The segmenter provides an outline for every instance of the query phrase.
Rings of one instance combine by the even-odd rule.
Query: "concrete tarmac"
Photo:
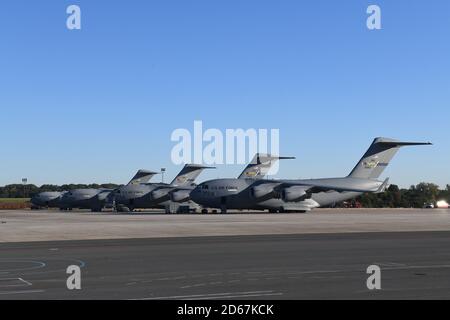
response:
[[[450,299],[450,232],[399,232],[395,233],[359,233],[209,237],[151,239],[68,241],[0,244],[0,299],[142,299],[146,300],[175,299],[407,299]],[[382,291],[368,291],[366,284],[367,279],[366,268],[374,264],[380,266]],[[70,265],[81,266],[81,290],[69,291],[66,286],[66,268]]]
[[[150,238],[213,236],[304,234],[327,233],[431,231],[450,231],[450,210],[392,209],[317,209],[310,213],[302,214],[254,214],[244,213],[223,215],[219,214],[201,215],[167,215],[157,211],[130,214],[106,213],[97,214],[86,211],[60,212],[56,210],[44,211],[0,211],[0,242],[17,242],[108,239]]]
[[[308,214],[265,214],[165,215],[155,211],[131,214],[43,211],[0,211],[0,299],[240,299],[450,299],[450,210],[332,209],[320,209]],[[369,291],[366,285],[367,277],[366,270],[369,265],[379,265],[382,271],[380,291]],[[71,264],[81,267],[81,290],[68,291],[66,270]]]

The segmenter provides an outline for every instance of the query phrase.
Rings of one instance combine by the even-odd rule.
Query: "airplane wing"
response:
[[[191,188],[173,188],[169,193],[170,199],[171,201],[181,203],[190,200],[190,193],[191,193],[193,189]]]
[[[380,186],[380,183],[375,183],[371,186],[366,187],[358,185],[344,184],[333,184],[323,183],[325,184],[318,183],[314,183],[302,182],[298,183],[292,182],[284,182],[280,184],[276,189],[281,190],[291,187],[301,187],[311,193],[327,192],[331,191],[342,192],[354,192],[367,193],[365,192],[381,193],[385,191],[389,186],[389,178],[387,178]]]
[[[265,201],[271,198],[279,198],[286,202],[299,202],[311,198],[311,195],[315,193],[326,192],[353,192],[364,193],[368,192],[373,193],[380,193],[385,191],[389,185],[389,179],[387,179],[383,182],[366,179],[357,179],[346,178],[342,179],[331,179],[327,181],[317,181],[312,180],[296,181],[263,181],[252,188],[251,193],[256,200],[260,202]]]
[[[160,203],[166,201],[170,199],[170,195],[169,194],[172,189],[175,188],[169,185],[164,185],[166,186],[161,186],[154,189],[150,194],[152,201],[156,203]]]

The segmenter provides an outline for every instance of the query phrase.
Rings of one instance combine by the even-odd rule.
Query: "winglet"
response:
[[[386,178],[384,182],[383,182],[375,193],[383,193],[388,189],[390,185],[389,182],[389,178]]]

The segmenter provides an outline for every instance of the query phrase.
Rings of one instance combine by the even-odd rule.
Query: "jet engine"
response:
[[[251,198],[260,202],[263,201],[273,198],[275,198],[279,196],[278,192],[274,189],[280,184],[276,184],[272,183],[273,184],[262,184],[251,188],[250,190],[250,194]]]
[[[104,192],[100,192],[97,196],[97,199],[100,201],[106,201],[109,196],[111,192],[107,191],[107,193],[105,190]]]
[[[311,196],[306,191],[305,187],[301,186],[292,186],[282,190],[281,195],[281,199],[286,202],[300,202],[305,200],[309,198]]]
[[[170,193],[170,197],[173,202],[185,202],[190,200],[190,196],[191,190],[179,190]]]
[[[151,192],[151,196],[152,200],[156,201],[161,200],[165,197],[169,196],[168,195],[168,190],[164,189],[158,189],[160,190],[155,190]]]

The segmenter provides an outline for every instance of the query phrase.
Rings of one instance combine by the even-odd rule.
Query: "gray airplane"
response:
[[[291,159],[295,159],[295,157],[287,157],[273,156],[268,154],[258,153],[254,157],[245,168],[242,172],[237,179],[239,180],[243,179],[256,181],[264,178],[269,172],[272,167],[278,160]],[[169,193],[171,201],[175,202],[175,203],[184,201],[191,200],[190,195],[193,189],[189,189],[181,190],[174,189]],[[201,211],[205,212],[205,208]]]
[[[108,203],[108,196],[114,190],[106,189],[96,189],[91,188],[87,189],[76,189],[69,191],[62,195],[58,202],[59,208],[62,210],[70,210],[74,208],[85,209],[90,209],[94,212],[100,212]],[[156,173],[151,171],[143,170],[139,170],[136,174],[130,181],[127,185],[135,185],[148,182]]]
[[[32,205],[31,208],[32,210],[42,208],[59,208],[60,204],[60,200],[63,195],[66,192],[42,192],[32,197],[30,201]]]
[[[196,186],[194,182],[204,169],[212,168],[199,165],[191,164],[187,164],[170,184],[162,183],[152,183],[130,184],[119,188],[111,193],[110,200],[114,202],[117,211],[128,212],[137,209],[162,208],[171,213],[178,211],[180,207],[187,208],[195,211],[199,206],[191,202],[189,197],[186,197]],[[170,193],[175,193],[177,202],[171,201]]]
[[[250,210],[268,210],[273,213],[291,211],[306,212],[318,207],[327,206],[356,197],[366,192],[379,193],[384,192],[389,186],[389,179],[382,181],[377,180],[401,146],[432,145],[429,143],[403,142],[387,138],[376,138],[366,153],[347,177],[337,178],[298,180],[263,180],[243,179],[220,179],[208,181],[198,185],[190,195],[192,200],[205,208],[220,208],[222,213],[226,213],[227,209]]]

